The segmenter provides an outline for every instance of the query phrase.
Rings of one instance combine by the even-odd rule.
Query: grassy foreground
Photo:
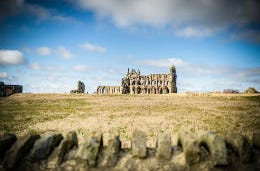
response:
[[[6,98],[0,98],[0,133],[7,132],[13,132],[19,135],[23,135],[29,132],[37,132],[41,133],[48,132],[58,132],[65,133],[71,130],[76,130],[80,139],[85,135],[93,131],[103,131],[105,142],[110,132],[120,132],[123,147],[129,147],[131,133],[136,128],[143,130],[147,133],[147,146],[155,146],[156,136],[159,132],[163,132],[170,133],[174,142],[177,132],[181,130],[200,131],[213,131],[219,134],[226,132],[237,132],[245,135],[251,137],[253,131],[260,129],[260,95],[236,94],[176,94],[154,95],[81,95],[59,94],[16,94]]]

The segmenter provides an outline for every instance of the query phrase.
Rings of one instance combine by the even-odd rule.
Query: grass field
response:
[[[58,132],[65,133],[71,130],[76,130],[80,140],[87,134],[93,131],[103,131],[105,143],[110,132],[120,132],[123,147],[130,147],[130,137],[132,132],[135,128],[139,128],[147,133],[147,146],[155,146],[156,136],[159,132],[164,132],[169,133],[175,142],[177,132],[181,130],[200,131],[213,131],[219,134],[227,132],[236,132],[244,134],[250,138],[253,131],[260,129],[260,95],[258,94],[197,94],[191,93],[187,94],[143,95],[75,95],[65,94],[16,94],[6,98],[0,98],[0,133],[7,132],[12,132],[19,135],[23,135],[29,132],[37,132],[41,133],[48,132]]]

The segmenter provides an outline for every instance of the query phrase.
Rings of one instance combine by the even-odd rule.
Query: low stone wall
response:
[[[0,136],[0,171],[3,170],[260,170],[260,132],[253,133],[253,137],[250,141],[245,137],[239,134],[226,134],[223,138],[211,132],[194,133],[192,132],[178,132],[177,144],[172,144],[170,135],[162,133],[157,136],[156,148],[148,148],[146,145],[146,137],[145,133],[139,130],[135,130],[132,135],[131,142],[131,148],[121,148],[121,142],[118,134],[111,134],[108,140],[107,146],[103,146],[103,138],[102,133],[94,132],[86,137],[84,143],[78,146],[78,140],[76,132],[72,131],[65,136],[61,134],[46,134],[41,136],[38,134],[32,134],[17,138],[15,134],[6,133]]]

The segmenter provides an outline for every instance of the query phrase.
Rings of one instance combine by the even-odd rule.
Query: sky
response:
[[[121,85],[121,78],[125,76],[128,68],[140,69],[142,75],[168,73],[171,65],[176,65],[178,92],[195,91],[199,92],[220,91],[227,89],[238,89],[241,93],[249,87],[254,87],[260,92],[260,1],[254,0],[140,0],[0,0],[0,80],[8,84],[18,84],[23,85],[23,91],[29,93],[68,93],[72,89],[76,89],[78,80],[84,81],[87,92],[92,93],[96,91],[97,86],[104,85]]]

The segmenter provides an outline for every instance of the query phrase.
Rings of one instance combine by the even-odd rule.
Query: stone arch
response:
[[[135,93],[135,87],[132,87],[132,91],[134,95]]]
[[[163,92],[162,88],[160,86],[159,91],[158,95],[159,94],[162,94]]]
[[[144,87],[143,90],[144,90],[144,94],[147,94],[147,87]]]
[[[136,89],[136,94],[141,94],[141,88],[138,86]]]
[[[156,88],[154,87],[152,87],[152,93],[150,94],[156,94]]]
[[[103,94],[108,94],[108,92],[107,88],[103,88]]]
[[[163,94],[165,94],[169,93],[169,91],[168,87],[164,87],[163,90]]]

